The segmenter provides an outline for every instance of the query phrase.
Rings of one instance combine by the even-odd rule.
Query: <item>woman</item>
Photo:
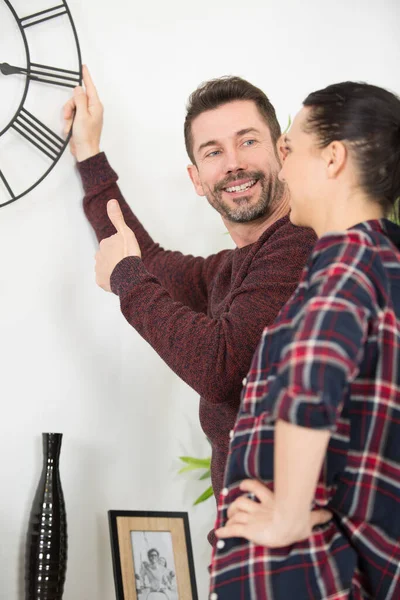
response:
[[[291,219],[294,224],[312,227],[319,238],[297,289],[272,326],[265,330],[251,365],[231,443],[225,486],[220,498],[216,532],[219,539],[213,556],[210,598],[220,600],[399,599],[400,595],[400,257],[400,228],[386,218],[400,195],[400,100],[387,91],[367,84],[345,82],[308,95],[284,143],[281,177],[291,192]]]

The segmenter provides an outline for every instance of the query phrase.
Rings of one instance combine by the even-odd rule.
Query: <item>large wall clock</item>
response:
[[[62,107],[71,94],[71,88],[81,84],[82,78],[81,54],[76,30],[67,2],[62,0],[0,0],[0,207],[17,200],[35,188],[50,172],[59,160],[69,141],[63,134]]]

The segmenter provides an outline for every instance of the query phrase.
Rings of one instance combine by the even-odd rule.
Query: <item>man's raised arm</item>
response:
[[[73,96],[64,107],[65,133],[73,129],[70,145],[71,152],[78,161],[78,167],[85,193],[83,204],[85,213],[94,230],[99,241],[109,237],[115,233],[115,228],[107,216],[107,204],[110,199],[118,199],[126,224],[134,232],[141,249],[143,262],[150,273],[156,276],[175,300],[180,301],[197,311],[205,312],[207,303],[206,274],[213,264],[201,257],[186,256],[179,252],[166,251],[152,239],[135,215],[125,200],[117,184],[118,176],[109,164],[105,154],[99,150],[103,121],[103,107],[88,69],[83,66],[83,77],[85,88],[79,87],[75,88]],[[180,273],[180,283],[176,278],[176,272]]]

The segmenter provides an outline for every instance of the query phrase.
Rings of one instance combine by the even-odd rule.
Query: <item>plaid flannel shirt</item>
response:
[[[241,407],[232,436],[223,492],[220,496],[216,528],[225,525],[229,505],[240,495],[239,483],[246,478],[258,479],[273,490],[273,454],[274,424],[279,418],[304,427],[330,429],[331,438],[315,495],[314,508],[329,508],[335,516],[328,524],[315,528],[308,539],[276,550],[262,547],[241,538],[221,540],[213,553],[210,600],[337,600],[352,599],[399,600],[400,593],[400,255],[390,238],[400,239],[400,228],[385,219],[364,222],[344,232],[327,234],[318,240],[297,289],[272,326],[266,328],[254,357],[243,391]]]

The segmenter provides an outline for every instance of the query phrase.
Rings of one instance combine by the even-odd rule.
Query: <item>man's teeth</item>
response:
[[[224,188],[228,192],[239,192],[247,190],[255,184],[256,180],[253,180],[241,185]]]

